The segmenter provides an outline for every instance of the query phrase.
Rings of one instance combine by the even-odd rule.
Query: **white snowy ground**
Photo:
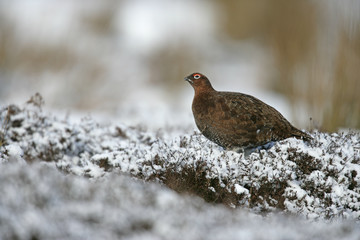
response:
[[[54,117],[37,107],[38,101],[33,99],[32,103],[22,106],[4,107],[0,109],[0,133],[4,140],[0,144],[0,239],[114,239],[118,238],[125,239],[360,239],[360,133],[354,132],[328,134],[317,132],[312,133],[314,140],[307,144],[294,138],[281,141],[269,150],[251,154],[247,159],[241,154],[224,151],[191,129],[177,128],[156,131],[122,125],[100,125],[88,117],[77,123]]]

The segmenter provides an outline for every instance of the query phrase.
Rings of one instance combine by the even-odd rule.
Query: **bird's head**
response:
[[[195,91],[200,90],[204,91],[205,90],[213,90],[212,86],[210,82],[206,76],[200,73],[193,73],[183,79],[188,82],[189,82],[191,86],[195,89]]]

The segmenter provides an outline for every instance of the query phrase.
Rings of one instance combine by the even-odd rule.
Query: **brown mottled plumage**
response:
[[[219,92],[214,89],[207,77],[199,73],[193,73],[184,79],[194,87],[195,93],[192,105],[192,109],[196,124],[200,131],[205,137],[226,149],[234,150],[241,149],[248,149],[263,145],[272,141],[276,141],[292,137],[305,140],[313,139],[309,135],[299,130],[290,124],[277,110],[258,99],[252,96],[240,93],[232,92]]]

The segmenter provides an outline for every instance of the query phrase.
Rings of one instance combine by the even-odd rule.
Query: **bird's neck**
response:
[[[214,97],[213,97],[216,92],[216,90],[215,90],[211,87],[212,88],[196,89],[195,88],[195,93],[192,104],[192,108],[193,112],[201,113],[203,112],[207,112],[209,107],[214,107],[213,102]]]
[[[197,86],[194,88],[195,92],[195,96],[199,96],[203,94],[207,94],[211,93],[215,91],[213,87],[210,85],[200,85],[202,86]]]

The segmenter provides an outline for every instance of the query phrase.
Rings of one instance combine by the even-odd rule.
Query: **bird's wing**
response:
[[[216,101],[218,102],[216,111],[222,113],[217,115],[217,121],[218,128],[226,129],[231,131],[231,135],[235,138],[241,138],[241,142],[245,139],[250,139],[255,143],[265,143],[272,140],[276,140],[288,137],[286,134],[291,131],[292,126],[277,110],[258,99],[249,95],[238,93],[224,92],[220,92],[219,97]]]

